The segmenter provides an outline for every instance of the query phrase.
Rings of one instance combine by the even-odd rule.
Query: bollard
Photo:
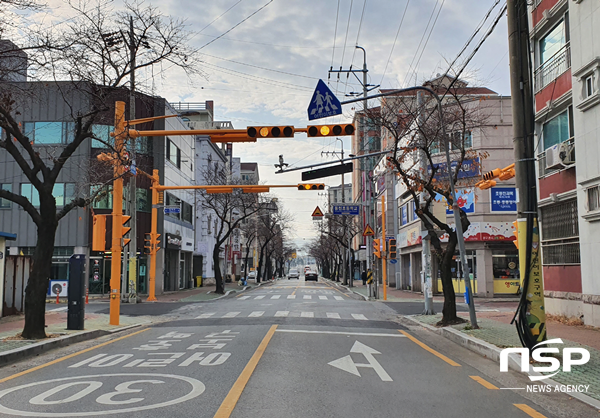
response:
[[[57,293],[56,296],[56,304],[59,304],[59,293]]]
[[[88,304],[89,302],[89,288],[86,288],[86,292],[85,303]]]

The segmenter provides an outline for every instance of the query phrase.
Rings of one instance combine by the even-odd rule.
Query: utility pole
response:
[[[509,39],[510,70],[516,183],[518,190],[517,213],[520,274],[522,289],[521,299],[514,318],[522,344],[530,349],[538,343],[546,339],[544,298],[539,259],[539,236],[537,220],[537,199],[534,151],[534,119],[533,88],[530,62],[528,9],[526,0],[507,0],[507,16]]]
[[[131,223],[129,250],[129,303],[137,303],[137,189],[136,185],[137,177],[134,175],[129,178],[129,196]],[[133,17],[130,15],[129,45],[130,63],[130,120],[135,119],[135,79],[136,57]],[[136,154],[136,137],[130,138],[131,169],[135,169],[136,162],[135,158]],[[123,286],[124,292],[127,286]]]

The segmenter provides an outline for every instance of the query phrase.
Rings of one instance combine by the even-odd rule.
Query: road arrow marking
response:
[[[327,364],[358,376],[361,376],[357,369],[358,367],[373,368],[381,380],[391,382],[393,380],[375,358],[373,354],[381,354],[380,352],[356,340],[350,351],[352,353],[363,354],[365,357],[368,363],[355,363],[349,355],[333,361]]]

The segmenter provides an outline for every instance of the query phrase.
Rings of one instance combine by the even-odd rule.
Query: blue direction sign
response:
[[[180,207],[165,207],[164,209],[164,213],[167,214],[176,214],[180,213]]]
[[[342,114],[341,103],[322,80],[319,81],[308,107],[308,119],[311,120]]]
[[[360,211],[360,205],[356,204],[334,204],[333,207],[333,214],[336,215],[347,215],[354,216],[359,215]]]

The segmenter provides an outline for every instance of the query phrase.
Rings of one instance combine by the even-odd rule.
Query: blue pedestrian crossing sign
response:
[[[308,107],[308,119],[311,120],[342,114],[341,103],[323,81],[320,79]]]

